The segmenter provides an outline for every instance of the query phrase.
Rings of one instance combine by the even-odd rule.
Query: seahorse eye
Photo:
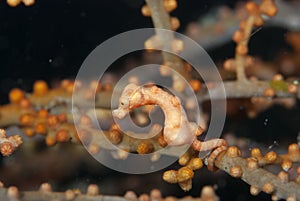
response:
[[[123,108],[125,105],[125,108],[128,104],[128,100],[126,98],[122,98],[119,103]]]

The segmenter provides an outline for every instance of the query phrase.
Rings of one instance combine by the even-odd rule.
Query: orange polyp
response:
[[[283,76],[280,74],[275,74],[272,79],[274,81],[280,81],[284,80]]]
[[[20,103],[22,99],[24,99],[25,96],[23,91],[17,88],[15,88],[11,90],[9,94],[9,99],[11,103]]]
[[[233,42],[234,41],[237,43],[241,42],[244,38],[244,34],[241,30],[237,30],[233,35],[232,40],[233,38]]]
[[[279,180],[283,183],[287,183],[289,180],[289,176],[287,172],[283,171],[279,172],[277,176]]]
[[[258,188],[254,186],[250,186],[250,194],[253,195],[258,195],[260,192],[259,188]]]
[[[35,0],[22,0],[25,6],[32,6],[35,2]]]
[[[170,12],[177,8],[177,1],[175,0],[164,0],[164,6],[167,12]]]
[[[290,144],[288,148],[288,154],[298,154],[300,150],[299,145],[295,143],[294,144]]]
[[[173,51],[177,52],[181,52],[184,48],[184,44],[183,41],[178,39],[174,39],[171,43],[171,48],[172,46]]]
[[[43,118],[47,118],[49,113],[48,112],[46,109],[41,109],[40,111],[39,109],[38,116],[38,117]]]
[[[239,28],[242,30],[244,30],[246,26],[246,20],[242,20],[239,25]]]
[[[242,177],[243,173],[243,171],[241,167],[239,166],[233,166],[230,170],[230,175],[233,177],[238,178]]]
[[[177,179],[178,173],[178,172],[174,170],[169,170],[165,172],[164,172],[163,176],[163,180],[169,183],[177,183],[178,181],[178,177]]]
[[[48,91],[48,86],[46,82],[42,80],[39,80],[35,82],[33,88],[33,93],[36,95],[40,96],[45,95]]]
[[[262,156],[262,154],[259,148],[253,148],[251,151],[251,156],[257,158],[261,158]]]
[[[143,16],[151,16],[151,12],[148,6],[146,5],[141,8],[141,12]]]
[[[46,144],[49,146],[54,146],[56,143],[56,139],[52,136],[47,136],[45,140]]]
[[[197,158],[193,158],[189,161],[188,166],[190,168],[193,170],[197,170],[203,167],[203,163],[201,159],[196,157]]]
[[[90,117],[86,115],[82,115],[79,120],[79,125],[82,126],[87,127],[91,127],[92,125],[92,121]]]
[[[227,59],[224,63],[223,65],[225,70],[231,71],[235,71],[236,69],[236,61],[233,59]]]
[[[282,169],[287,172],[291,169],[293,165],[292,161],[288,160],[284,160],[281,164]]]
[[[63,89],[67,89],[68,85],[72,82],[70,80],[66,79],[65,79],[61,81],[61,86]]]
[[[120,131],[120,129],[119,125],[114,123],[115,124],[112,124],[109,130],[111,131],[115,130]]]
[[[23,114],[22,116],[21,114],[20,121],[21,125],[26,126],[31,126],[33,124],[34,120],[34,119],[33,115],[29,114]]]
[[[96,91],[96,93],[100,92],[102,88],[101,82],[100,84],[99,82],[95,80],[91,82],[89,86],[89,90],[90,88],[93,92]]]
[[[248,47],[246,45],[242,44],[238,44],[236,48],[236,53],[239,55],[246,55],[248,52]]]
[[[21,2],[21,0],[8,0],[6,1],[9,6],[13,7],[18,6]]]
[[[297,169],[297,174],[300,175],[300,165]]]
[[[91,196],[95,196],[99,195],[99,187],[98,186],[94,184],[90,184],[87,189],[87,195]]]
[[[142,141],[144,142],[139,143],[137,147],[137,152],[140,154],[146,154],[150,153],[154,151],[154,148],[152,143],[146,141]]]
[[[34,129],[30,127],[28,127],[23,130],[26,136],[31,137],[35,135]]]
[[[172,30],[176,30],[180,27],[180,23],[179,19],[175,17],[171,17],[170,20],[171,28]]]
[[[27,108],[31,107],[31,104],[29,100],[25,98],[24,98],[19,102],[21,103],[19,103],[21,107],[26,109]]]
[[[260,16],[256,16],[255,20],[254,25],[258,27],[262,26],[264,23],[264,19]]]
[[[239,147],[233,146],[232,146],[228,148],[226,152],[228,156],[233,157],[231,158],[241,156],[241,151],[237,148]]]
[[[47,128],[45,124],[43,123],[39,123],[35,125],[35,132],[41,135],[45,135],[47,132]]]
[[[67,122],[67,115],[65,114],[59,114],[58,117],[57,117],[60,123],[63,123]]]
[[[255,170],[259,167],[258,162],[258,160],[254,157],[252,157],[248,159],[247,162],[247,168],[250,170]]]
[[[70,82],[70,84],[69,82],[65,89],[68,93],[73,93],[74,87],[75,87],[75,83],[74,82]]]
[[[275,189],[273,184],[269,182],[267,184],[266,182],[263,186],[262,190],[266,193],[270,194],[274,192]]]
[[[265,159],[267,163],[273,163],[277,158],[277,154],[273,151],[271,151],[267,153],[264,157],[264,159]]]
[[[112,84],[108,83],[105,83],[103,86],[103,90],[106,91],[112,91],[113,87],[112,88]]]
[[[116,130],[111,130],[113,131],[109,131],[109,139],[111,143],[116,145],[117,144],[118,144],[122,141],[123,135],[120,131]]]
[[[52,127],[54,127],[58,125],[59,121],[57,116],[55,115],[49,115],[47,119],[48,125]]]
[[[69,132],[65,129],[63,129],[59,130],[56,134],[56,140],[59,142],[66,142],[70,140],[70,136]]]
[[[177,173],[177,176],[178,182],[182,182],[192,179],[194,177],[194,173],[192,169],[188,167],[183,167],[179,169]]]
[[[298,89],[298,87],[297,86],[293,84],[289,84],[288,87],[288,91],[293,94],[296,94]]]
[[[262,4],[262,6],[260,8],[261,12],[262,12],[270,17],[272,17],[276,15],[278,11],[277,7],[273,4],[275,3],[269,2],[271,3]]]
[[[52,186],[48,183],[42,183],[40,186],[39,191],[41,192],[45,192],[43,193],[48,192],[52,192]]]
[[[247,3],[245,7],[247,11],[251,14],[257,14],[259,11],[259,6],[254,2],[251,1]]]
[[[201,88],[202,85],[200,81],[198,80],[193,79],[193,81],[192,79],[189,83],[190,85],[194,91],[194,92],[198,92]]]
[[[275,92],[274,89],[269,88],[265,89],[264,94],[264,95],[268,97],[272,97],[275,96]]]
[[[89,153],[93,155],[98,154],[100,152],[100,148],[99,145],[92,143],[91,143],[88,148]]]
[[[158,189],[153,189],[152,191],[151,189],[150,196],[152,200],[161,200],[162,199],[162,195],[160,190]]]
[[[168,145],[163,136],[161,136],[158,138],[158,142],[161,147],[166,147]]]

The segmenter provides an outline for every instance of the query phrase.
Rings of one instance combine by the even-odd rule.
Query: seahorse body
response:
[[[223,151],[227,149],[227,144],[225,140],[221,139],[213,139],[203,142],[198,140],[196,137],[202,133],[202,128],[193,122],[189,122],[179,99],[171,94],[154,85],[150,86],[138,86],[134,84],[128,84],[125,88],[121,95],[119,101],[119,105],[118,109],[114,110],[113,113],[114,116],[121,119],[125,117],[130,111],[141,106],[146,105],[159,105],[163,111],[165,116],[164,129],[163,136],[168,145],[177,146],[188,144],[191,144],[194,150],[200,151],[204,151],[213,150],[208,159],[208,170],[215,170],[214,161],[217,156]]]
[[[118,118],[123,118],[132,110],[141,106],[146,105],[157,105],[161,107],[163,111],[165,116],[164,129],[164,138],[166,142],[170,145],[179,146],[179,145],[190,144],[194,141],[196,134],[197,136],[198,126],[194,123],[190,123],[187,118],[186,114],[183,108],[182,108],[180,100],[176,97],[160,88],[154,85],[141,87],[134,84],[128,84],[125,88],[120,97],[119,102],[119,108],[113,111],[113,115]]]

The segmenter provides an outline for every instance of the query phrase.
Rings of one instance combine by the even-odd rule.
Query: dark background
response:
[[[153,27],[150,18],[141,15],[140,10],[145,1],[140,0],[38,0],[31,8],[20,5],[15,8],[10,7],[2,0],[0,6],[0,103],[6,102],[9,90],[14,87],[20,87],[26,90],[31,90],[32,83],[38,79],[44,79],[50,83],[54,80],[66,78],[74,78],[83,61],[90,52],[102,42],[109,38],[122,32],[138,28]],[[253,199],[262,200],[270,197],[263,195],[254,198],[249,195],[249,187],[240,180],[229,178],[223,174],[223,179],[219,180],[219,174],[212,174],[202,170],[197,173],[196,177],[202,179],[196,179],[192,193],[184,193],[177,186],[164,183],[161,179],[162,172],[148,175],[135,176],[117,173],[106,169],[100,178],[117,186],[121,176],[124,180],[118,185],[123,185],[122,189],[135,190],[139,193],[145,192],[145,185],[149,183],[149,189],[157,187],[168,189],[167,194],[181,196],[190,194],[194,196],[198,195],[202,184],[216,184],[220,186],[218,193],[223,200],[248,200]],[[269,143],[274,137],[274,129],[278,132],[277,136],[293,133],[298,129],[297,123],[299,111],[289,111],[280,107],[276,107],[271,110],[264,112],[255,120],[238,120],[226,127],[229,130],[233,130],[259,140],[267,138]],[[179,32],[183,31],[188,23],[196,20],[203,14],[207,13],[214,6],[225,4],[232,7],[237,2],[232,0],[221,1],[211,0],[178,0],[178,7],[172,14],[180,19],[181,25]],[[258,33],[256,42],[250,41],[253,47],[250,51],[257,54],[274,55],[260,46],[268,37],[270,32],[263,30]],[[230,42],[224,46],[209,52],[213,58],[224,59],[233,55],[234,44]],[[76,179],[87,178],[96,178],[88,181],[99,181],[99,175],[83,169],[79,170]],[[285,31],[280,29],[278,33],[279,37],[274,45],[280,47],[284,46],[282,35]],[[263,123],[267,117],[270,124],[266,127]],[[290,126],[289,118],[296,122]],[[282,120],[283,115],[290,117]],[[224,184],[224,177],[228,179]],[[282,128],[281,124],[288,125]],[[120,195],[120,190],[115,192]],[[291,136],[292,142],[295,136]],[[64,186],[59,190],[65,190]],[[108,190],[111,194],[114,190]]]
[[[98,45],[105,40],[122,32],[138,28],[152,27],[151,19],[141,15],[140,9],[144,3],[142,0],[84,0],[37,0],[36,4],[28,8],[21,4],[15,8],[11,8],[2,0],[0,4],[0,33],[1,69],[1,78],[17,78],[24,77],[41,78],[73,76],[86,56]],[[178,0],[179,7],[172,14],[180,19],[182,25],[179,31],[183,30],[188,22],[197,20],[200,15],[208,11],[211,6],[225,3],[233,5],[233,1],[210,1],[212,0],[200,1],[194,0],[188,1]]]
[[[139,28],[153,27],[150,17],[141,16],[140,9],[145,2],[142,0],[37,0],[33,6],[27,7],[22,4],[14,8],[9,7],[4,0],[0,2],[0,59],[1,63],[0,74],[0,90],[2,95],[7,94],[8,90],[15,86],[27,89],[31,86],[33,81],[37,79],[44,79],[50,82],[53,78],[58,79],[62,78],[75,77],[80,66],[88,54],[103,41],[113,36],[126,31]],[[172,14],[180,19],[181,23],[180,31],[184,30],[188,22],[197,20],[200,15],[207,12],[212,6],[216,6],[221,4],[234,5],[234,1],[220,1],[204,0],[204,1],[192,0],[188,1],[178,0],[178,7]]]

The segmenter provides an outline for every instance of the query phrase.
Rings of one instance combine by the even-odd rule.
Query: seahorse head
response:
[[[139,87],[135,84],[131,83],[132,84],[128,84],[124,89],[119,99],[119,104],[118,109],[114,110],[113,112],[113,116],[118,118],[121,119],[125,117],[129,112],[132,108],[130,108],[131,102],[131,100],[134,94]]]

